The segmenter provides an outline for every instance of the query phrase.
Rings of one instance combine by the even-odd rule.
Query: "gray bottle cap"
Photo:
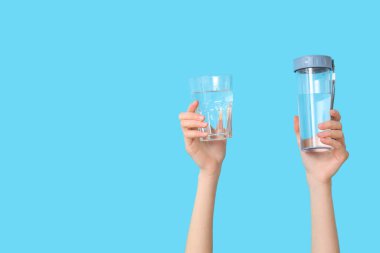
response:
[[[294,63],[294,71],[300,70],[301,69],[317,67],[333,69],[333,61],[331,57],[330,56],[318,55],[306,55],[308,56],[303,56],[295,59],[293,63]]]

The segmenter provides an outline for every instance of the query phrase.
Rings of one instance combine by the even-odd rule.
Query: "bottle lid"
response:
[[[330,56],[320,55],[306,55],[308,56],[303,56],[295,59],[293,63],[294,63],[294,71],[300,70],[301,69],[318,67],[321,68],[328,68],[332,70],[333,68],[333,60]]]

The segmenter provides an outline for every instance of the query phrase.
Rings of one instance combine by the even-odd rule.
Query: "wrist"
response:
[[[331,190],[332,184],[331,178],[321,180],[316,178],[311,175],[307,174],[307,180],[310,191],[319,190]]]
[[[209,180],[218,180],[219,176],[220,176],[221,168],[220,166],[216,166],[218,167],[209,168],[205,169],[201,168],[199,174],[199,178],[203,178]]]
[[[200,174],[205,176],[212,177],[219,177],[221,171],[222,163],[212,162],[208,162],[199,166],[200,170]]]

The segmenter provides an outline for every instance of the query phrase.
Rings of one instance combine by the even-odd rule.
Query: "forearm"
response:
[[[334,213],[332,197],[331,182],[326,183],[309,183],[310,193],[311,206],[312,228],[312,253],[339,253],[339,245]]]
[[[198,184],[196,196],[189,230],[186,248],[186,253],[212,253],[213,231],[213,221],[214,205],[217,186],[219,175],[211,175],[204,173],[201,171],[198,177]]]

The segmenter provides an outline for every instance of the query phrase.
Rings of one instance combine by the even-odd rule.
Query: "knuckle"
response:
[[[188,119],[194,119],[194,114],[192,113],[188,113],[187,116]]]
[[[188,138],[194,138],[195,136],[194,137],[194,132],[193,131],[189,131],[188,134]]]

